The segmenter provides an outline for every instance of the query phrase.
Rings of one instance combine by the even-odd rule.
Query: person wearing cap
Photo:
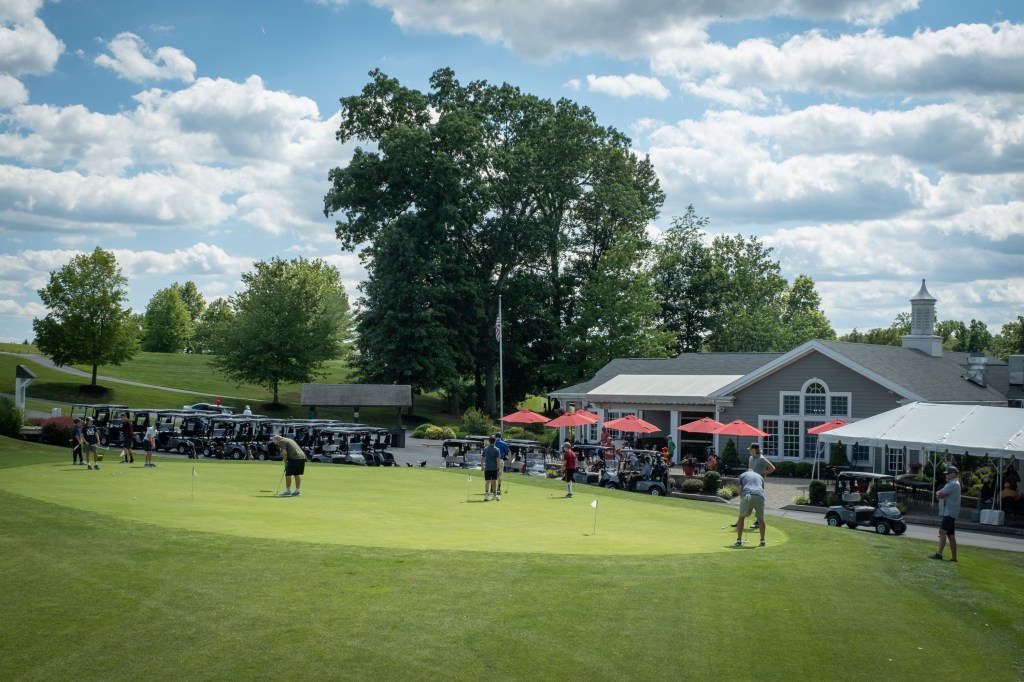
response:
[[[305,454],[294,440],[280,435],[275,435],[273,441],[280,451],[285,464],[285,480],[286,490],[281,493],[281,497],[300,496],[301,481],[306,460]],[[295,480],[295,491],[291,492],[291,485],[293,476]]]
[[[88,417],[82,430],[84,444],[83,448],[86,462],[88,469],[100,469],[97,457],[98,431],[95,425],[93,417]],[[92,457],[92,462],[90,465],[90,453]]]
[[[571,444],[567,441],[562,444],[563,470],[563,479],[567,485],[567,491],[566,498],[573,498],[572,488],[573,480],[578,461],[576,454],[571,448]]]
[[[242,416],[252,416],[253,413],[252,413],[250,405],[245,405],[245,407],[242,413]]]
[[[765,547],[765,529],[764,512],[765,498],[764,477],[751,468],[739,475],[740,495],[740,506],[738,520],[734,525],[737,530],[737,538],[733,546],[741,547],[745,520],[752,512],[755,516],[756,522],[751,528],[758,528],[760,535],[760,546]]]
[[[940,518],[938,551],[929,557],[936,560],[942,560],[945,547],[948,539],[951,553],[950,561],[957,562],[957,545],[955,537],[955,521],[960,511],[961,489],[958,469],[954,466],[948,466],[945,472],[947,482],[943,488],[936,492],[936,497],[939,501],[939,512]]]

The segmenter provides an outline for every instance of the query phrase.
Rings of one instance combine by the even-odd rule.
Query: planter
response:
[[[691,466],[685,466],[684,465],[683,470],[686,476],[693,476],[695,472],[695,467]]]

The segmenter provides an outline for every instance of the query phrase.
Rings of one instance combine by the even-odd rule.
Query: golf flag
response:
[[[599,508],[598,507],[598,500],[596,499],[592,501],[591,506],[595,509]]]
[[[192,476],[193,478],[197,476],[196,468],[194,466],[192,469]]]

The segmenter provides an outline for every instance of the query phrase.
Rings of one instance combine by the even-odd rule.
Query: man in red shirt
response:
[[[577,456],[571,448],[569,442],[565,442],[562,447],[563,465],[563,479],[567,485],[567,493],[566,497],[573,498],[572,488],[573,480],[573,476],[576,470],[577,464]]]

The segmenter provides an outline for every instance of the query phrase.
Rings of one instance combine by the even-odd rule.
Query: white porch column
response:
[[[679,460],[680,443],[679,442],[679,432],[677,429],[680,424],[680,411],[674,409],[670,411],[670,424],[669,428],[670,432],[668,438],[674,442],[675,446],[673,449],[673,459],[672,464],[677,464]]]

